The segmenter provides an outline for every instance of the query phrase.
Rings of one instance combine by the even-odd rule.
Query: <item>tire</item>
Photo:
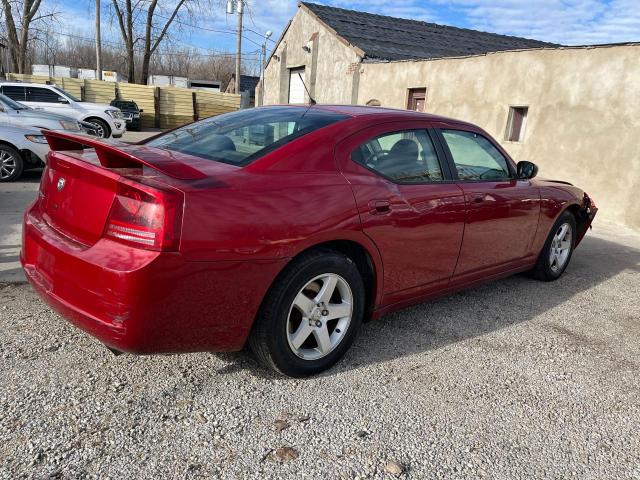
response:
[[[11,182],[17,180],[22,174],[24,167],[24,161],[20,153],[14,148],[8,145],[0,144],[0,182]]]
[[[316,374],[329,368],[338,362],[354,341],[361,324],[364,312],[365,292],[363,280],[353,260],[337,251],[325,249],[305,253],[290,262],[276,280],[266,296],[249,338],[249,346],[261,364],[282,374],[293,377],[302,377]],[[342,316],[350,311],[350,317]],[[334,293],[327,296],[329,289]]]
[[[111,131],[109,125],[103,120],[96,118],[91,118],[85,121],[95,126],[98,134],[100,138],[109,138],[111,135]]]
[[[573,214],[568,211],[564,211],[554,224],[539,256],[535,268],[531,271],[531,275],[535,278],[542,281],[555,281],[562,275],[570,261],[575,247],[576,231],[576,220]]]

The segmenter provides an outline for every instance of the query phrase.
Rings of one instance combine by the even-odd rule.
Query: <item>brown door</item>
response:
[[[422,112],[426,111],[425,110],[426,92],[426,88],[414,88],[409,90],[408,102],[407,109]]]

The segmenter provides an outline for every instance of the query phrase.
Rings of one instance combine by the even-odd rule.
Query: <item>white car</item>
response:
[[[33,109],[17,102],[4,95],[0,94],[0,124],[5,124],[17,126],[33,127],[38,129],[61,130],[76,133],[88,133],[93,134],[94,130],[93,126],[70,117],[54,113]]]
[[[63,115],[92,124],[100,137],[107,138],[111,136],[118,138],[122,136],[126,129],[126,123],[120,110],[107,104],[99,104],[81,101],[57,86],[31,83],[15,82],[1,82],[0,87],[0,93],[16,101],[24,104],[36,110],[42,110]]]
[[[8,182],[18,180],[24,169],[44,166],[49,148],[47,141],[41,131],[35,128],[0,124],[0,182]]]

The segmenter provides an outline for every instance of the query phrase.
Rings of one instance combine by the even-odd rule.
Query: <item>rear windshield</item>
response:
[[[180,128],[149,141],[146,145],[196,156],[206,159],[241,166],[245,165],[292,141],[318,129],[347,118],[345,115],[311,108],[291,107],[269,107],[271,108],[242,110],[209,118]]]

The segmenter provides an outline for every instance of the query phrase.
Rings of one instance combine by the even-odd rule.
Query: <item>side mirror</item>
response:
[[[538,167],[534,163],[527,161],[521,161],[517,163],[517,175],[518,179],[532,179],[537,175],[538,171]]]
[[[143,113],[143,109],[141,109],[140,108],[139,113]]]
[[[57,102],[61,104],[68,104],[69,102],[68,100],[63,97],[58,97]]]

